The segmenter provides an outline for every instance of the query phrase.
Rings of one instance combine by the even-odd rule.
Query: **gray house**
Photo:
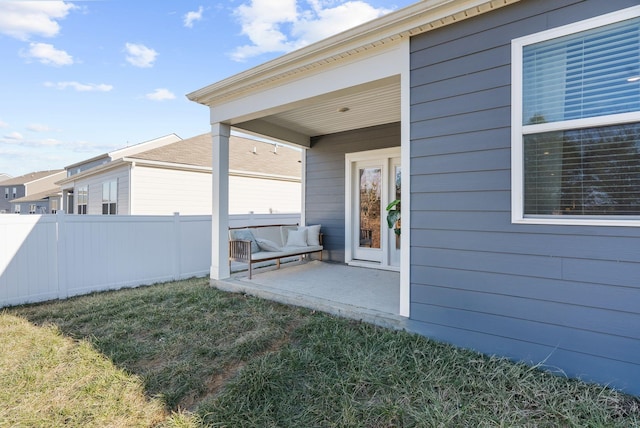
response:
[[[0,213],[21,213],[22,206],[20,203],[12,204],[13,200],[25,197],[30,197],[35,194],[39,194],[43,192],[50,192],[52,188],[56,187],[54,183],[65,176],[64,170],[52,170],[50,171],[43,171],[33,172],[16,177],[6,179],[0,182]],[[46,204],[36,204],[38,213],[49,213],[43,211],[45,206],[49,207],[48,198]]]
[[[26,214],[56,214],[62,205],[62,192],[61,187],[57,186],[50,189],[12,200],[11,203],[13,213]]]
[[[429,337],[482,352],[542,365],[572,376],[640,394],[640,7],[637,0],[425,0],[188,94],[189,99],[210,107],[214,154],[214,204],[225,207],[230,127],[257,133],[303,147],[303,220],[308,224],[322,224],[326,259],[379,269],[400,270],[400,315],[405,316],[410,329]],[[213,217],[212,279],[228,278],[226,212]],[[387,203],[401,196],[402,232],[398,240],[380,219]]]

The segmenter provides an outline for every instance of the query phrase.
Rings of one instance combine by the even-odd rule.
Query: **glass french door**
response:
[[[376,161],[362,161],[355,163],[354,171],[356,176],[354,181],[356,197],[354,201],[355,206],[353,211],[355,215],[354,240],[354,259],[381,262],[382,258],[381,236],[382,232],[382,215],[383,165]]]
[[[400,198],[401,190],[401,177],[400,156],[396,157],[386,151],[383,156],[376,157],[371,155],[364,154],[365,159],[352,161],[350,169],[351,173],[351,228],[351,252],[352,260],[356,262],[376,263],[382,266],[400,266],[400,236],[388,227],[386,206],[391,202]],[[400,227],[399,221],[395,226]]]

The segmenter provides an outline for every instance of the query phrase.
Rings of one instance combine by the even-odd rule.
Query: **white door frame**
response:
[[[381,234],[381,246],[383,249],[383,256],[381,262],[370,262],[355,260],[353,249],[355,232],[354,227],[354,218],[353,199],[358,196],[354,194],[354,175],[353,166],[355,162],[364,161],[377,160],[386,158],[388,164],[383,169],[384,180],[388,181],[389,172],[388,167],[390,159],[401,157],[401,147],[390,148],[351,153],[345,154],[345,263],[356,266],[371,267],[379,269],[399,271],[400,267],[390,265],[388,255],[389,237],[391,232]],[[390,193],[388,189],[384,189],[381,193],[381,199],[382,211],[390,201],[389,196]]]

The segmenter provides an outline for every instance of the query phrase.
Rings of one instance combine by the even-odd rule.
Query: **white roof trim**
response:
[[[235,99],[252,90],[272,84],[277,81],[290,78],[354,56],[374,51],[379,47],[388,45],[418,34],[476,16],[516,2],[521,0],[422,0],[417,3],[305,47],[195,91],[186,95],[190,100],[209,106],[220,104],[229,99]]]

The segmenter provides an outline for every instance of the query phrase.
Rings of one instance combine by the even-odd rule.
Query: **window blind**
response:
[[[640,17],[541,43],[525,46],[523,50],[523,125],[548,122],[553,122],[630,112],[640,110],[640,31]]]
[[[524,136],[525,173],[524,180],[525,201],[524,214],[535,215],[640,215],[640,123],[616,126],[535,134]]]

